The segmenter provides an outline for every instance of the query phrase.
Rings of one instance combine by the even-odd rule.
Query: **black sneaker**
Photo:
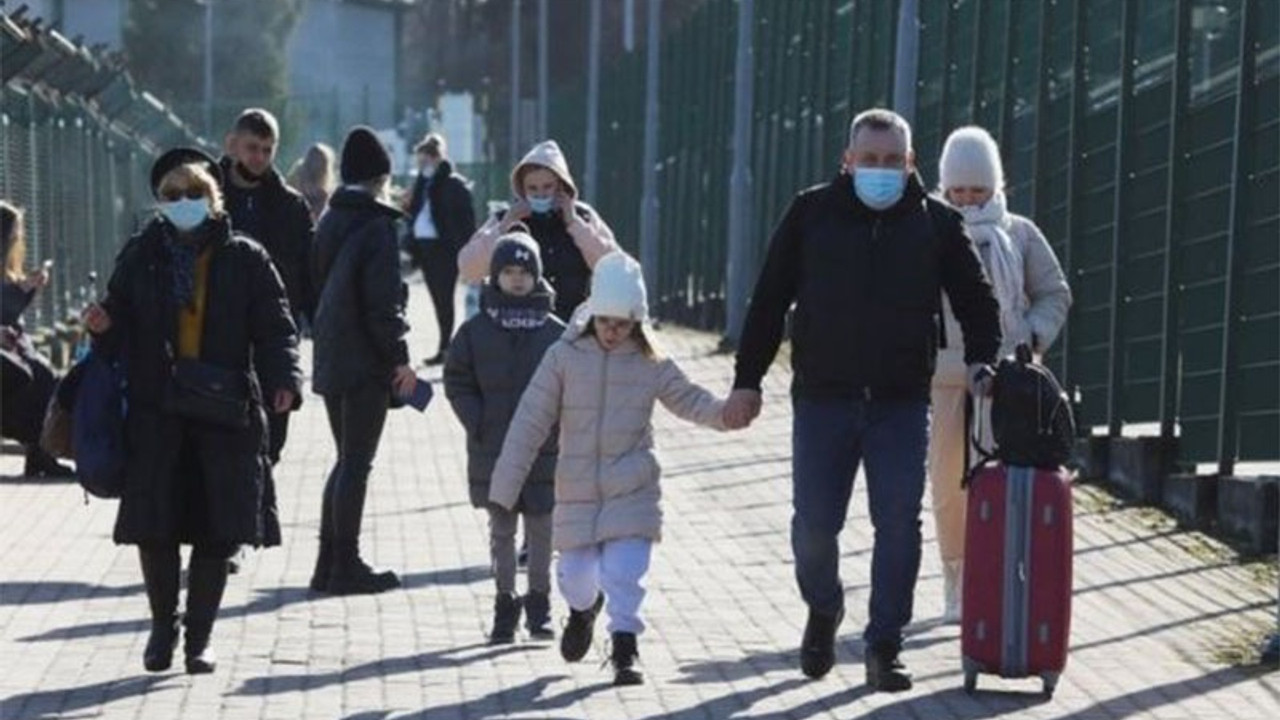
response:
[[[390,570],[376,571],[362,561],[357,560],[347,564],[336,564],[331,572],[327,591],[335,595],[376,594],[400,587],[401,583],[395,572]]]
[[[911,689],[913,685],[911,675],[899,659],[900,649],[896,644],[882,643],[873,646],[867,650],[865,660],[867,685],[876,691],[887,692],[901,692]]]
[[[604,602],[604,594],[598,594],[595,603],[589,608],[585,610],[570,609],[570,615],[561,640],[560,649],[562,657],[568,662],[576,662],[581,660],[590,648],[593,636],[594,623]]]
[[[844,616],[844,611],[842,607],[835,615],[828,615],[810,610],[804,633],[800,650],[801,669],[806,676],[813,679],[821,679],[833,668],[835,661],[835,641],[836,633]]]

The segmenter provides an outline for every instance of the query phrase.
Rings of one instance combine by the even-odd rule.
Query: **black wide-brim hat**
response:
[[[163,153],[153,164],[150,176],[151,189],[154,197],[157,193],[158,187],[165,175],[175,168],[182,165],[191,164],[202,165],[220,187],[223,183],[223,177],[221,169],[217,162],[210,156],[199,149],[188,147],[178,147]]]

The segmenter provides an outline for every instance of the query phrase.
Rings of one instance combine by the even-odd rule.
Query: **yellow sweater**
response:
[[[190,305],[179,308],[178,325],[178,341],[177,354],[179,358],[198,359],[200,355],[206,303],[208,274],[212,252],[212,248],[207,248],[196,258],[193,299]]]

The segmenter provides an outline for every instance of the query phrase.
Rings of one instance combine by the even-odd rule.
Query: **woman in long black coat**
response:
[[[272,546],[281,542],[265,432],[267,403],[278,413],[297,407],[300,383],[296,331],[281,279],[263,248],[245,236],[234,234],[222,205],[217,163],[197,150],[181,148],[165,153],[152,168],[151,181],[161,212],[120,252],[105,301],[86,310],[85,324],[97,337],[97,350],[124,361],[127,376],[126,479],[114,533],[116,543],[138,545],[153,624],[143,659],[147,671],[161,671],[170,667],[179,636],[178,594],[181,544],[192,544],[185,618],[185,661],[187,673],[212,673],[216,661],[208,642],[227,578],[228,561],[239,545]],[[174,369],[201,369],[201,374],[230,373],[244,382],[235,400],[247,401],[246,417],[197,419],[182,391],[192,381]]]

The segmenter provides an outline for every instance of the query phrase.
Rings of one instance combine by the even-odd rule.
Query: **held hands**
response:
[[[410,365],[401,365],[395,369],[392,379],[392,389],[398,397],[403,398],[410,396],[414,391],[417,380],[416,374]]]
[[[735,389],[729,394],[723,412],[724,425],[731,430],[747,428],[761,412],[762,404],[762,396],[760,391],[747,389]]]
[[[82,313],[82,321],[85,327],[93,334],[102,334],[108,331],[112,325],[112,321],[108,313],[98,303],[93,303],[86,307]]]

